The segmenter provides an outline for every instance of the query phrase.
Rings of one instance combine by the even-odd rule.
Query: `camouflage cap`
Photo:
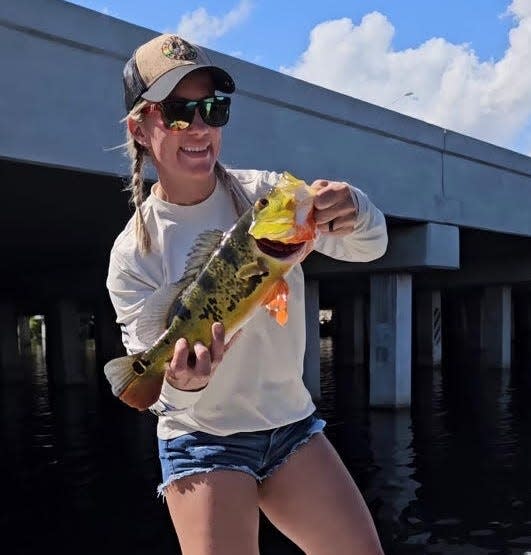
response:
[[[225,70],[213,65],[205,51],[176,35],[168,34],[162,34],[137,48],[124,67],[123,77],[125,104],[128,113],[141,98],[154,102],[158,102],[166,98],[180,81],[190,73],[199,69],[208,69],[213,79],[216,90],[229,94],[234,92],[235,86],[233,79]]]

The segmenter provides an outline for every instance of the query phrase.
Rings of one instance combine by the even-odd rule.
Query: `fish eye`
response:
[[[259,201],[259,205],[263,208],[268,206],[269,202],[268,201],[266,198],[261,198]]]

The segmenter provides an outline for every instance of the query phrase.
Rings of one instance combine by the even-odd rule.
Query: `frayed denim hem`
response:
[[[209,473],[216,470],[227,470],[243,472],[249,474],[258,481],[262,480],[252,469],[246,466],[215,464],[208,468],[201,469],[201,468],[192,469],[175,474],[171,474],[166,480],[157,487],[157,497],[162,496],[165,500],[165,488],[169,486],[173,482],[182,478],[196,474]]]
[[[323,424],[318,428],[309,432],[308,436],[304,438],[294,445],[288,454],[277,464],[272,467],[266,474],[259,478],[260,482],[268,478],[280,467],[301,447],[309,442],[312,437],[317,434],[322,433],[325,426],[324,421],[319,421]]]

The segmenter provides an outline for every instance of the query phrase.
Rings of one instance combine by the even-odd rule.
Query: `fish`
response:
[[[224,325],[227,342],[263,306],[281,327],[287,324],[289,288],[285,276],[312,251],[318,232],[314,216],[313,199],[316,192],[302,180],[285,171],[271,190],[252,204],[228,231],[210,230],[199,234],[187,256],[184,273],[179,281],[159,288],[147,298],[136,323],[136,334],[143,343],[151,346],[145,351],[113,359],[105,364],[104,373],[111,386],[113,394],[126,404],[139,410],[144,410],[156,402],[160,394],[166,369],[172,358],[177,340],[183,336],[191,346],[199,341],[209,348],[212,340],[211,327],[214,322],[220,322]]]

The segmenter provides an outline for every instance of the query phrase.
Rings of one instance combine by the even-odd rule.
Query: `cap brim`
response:
[[[185,77],[191,73],[205,68],[213,77],[215,89],[228,94],[233,93],[235,89],[234,81],[228,73],[222,69],[215,66],[194,64],[192,65],[177,67],[169,71],[156,80],[141,97],[146,100],[153,102],[159,102],[165,99],[180,82]]]

